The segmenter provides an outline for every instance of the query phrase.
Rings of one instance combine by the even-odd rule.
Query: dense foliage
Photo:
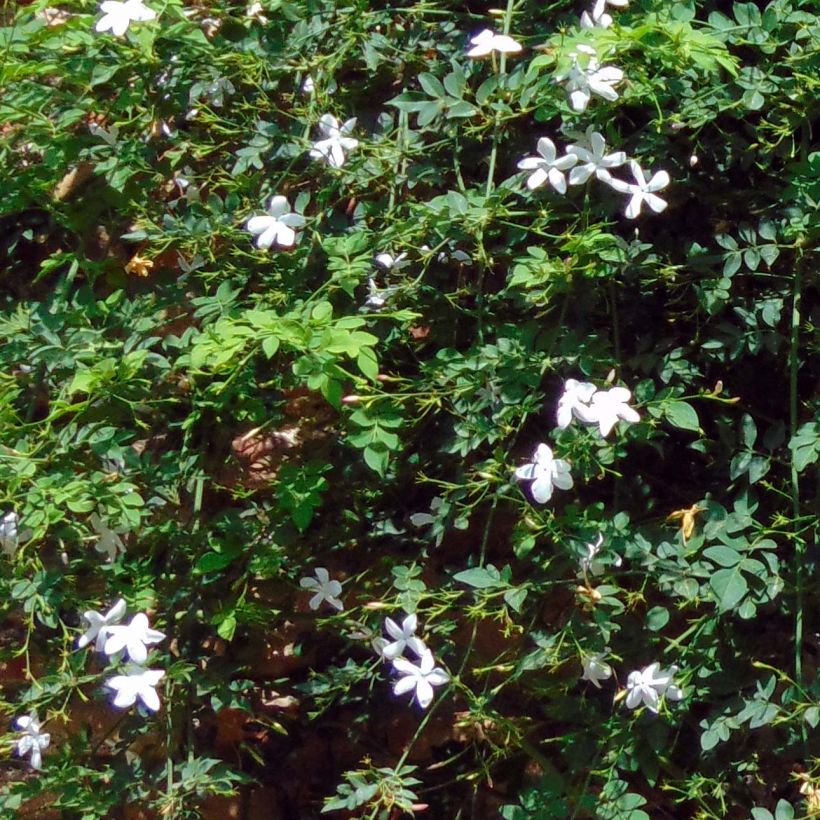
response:
[[[570,3],[509,0],[505,8],[431,0],[386,3],[266,0],[256,4],[71,0],[18,6],[2,16],[0,255],[0,515],[2,523],[0,678],[8,729],[0,799],[3,815],[109,818],[137,809],[160,817],[197,817],[222,796],[263,817],[392,817],[615,818],[820,816],[820,651],[816,539],[820,445],[817,356],[820,171],[820,14],[813,0]]]

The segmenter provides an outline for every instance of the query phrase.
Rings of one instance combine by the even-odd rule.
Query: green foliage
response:
[[[374,818],[426,812],[441,818],[496,809],[503,818],[747,816],[780,820],[810,814],[812,774],[817,768],[820,691],[812,660],[817,608],[818,315],[820,15],[811,0],[640,2],[609,8],[611,27],[579,28],[580,4],[511,0],[498,14],[442,0],[384,5],[307,0],[193,4],[147,0],[157,19],[134,22],[122,38],[94,30],[103,13],[92,2],[73,0],[56,10],[39,1],[6,8],[0,18],[0,159],[5,170],[0,213],[0,518],[16,512],[18,532],[2,527],[0,678],[11,753],[20,734],[10,720],[36,709],[51,735],[42,772],[23,776],[18,759],[0,789],[3,814],[30,813],[50,801],[68,817],[107,818],[134,806],[169,818],[208,815],[218,797],[247,802],[261,795],[300,816],[337,812]],[[151,652],[151,667],[164,670],[159,715],[115,711],[105,685],[117,662],[76,647],[86,610],[107,611],[120,596],[169,636]],[[530,189],[519,163],[546,136],[563,152],[591,129],[651,174],[667,171],[666,209],[626,218],[627,196],[606,182],[631,176],[621,163],[559,193],[554,181]],[[409,614],[448,678],[427,710],[391,690],[399,676],[379,653],[386,615],[400,622]],[[568,379],[630,390],[633,412],[604,433],[602,417],[557,425],[556,409]],[[246,226],[278,196],[304,221],[293,243],[261,250]],[[542,442],[571,470],[572,483],[537,505],[532,480],[514,475]],[[655,662],[672,671],[683,698],[666,689],[655,713],[625,703],[629,676]],[[566,93],[567,75],[599,65],[622,69],[615,100],[594,93],[582,111]],[[310,155],[326,114],[351,124],[341,165]],[[522,51],[473,59],[464,54],[481,28],[508,32]],[[299,582],[323,566],[342,587],[343,611],[313,600]],[[593,657],[612,668],[611,677],[579,679]]]

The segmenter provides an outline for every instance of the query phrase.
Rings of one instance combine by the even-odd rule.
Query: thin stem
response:
[[[799,366],[798,349],[801,314],[801,288],[802,284],[801,257],[795,266],[792,290],[792,307],[790,329],[789,372],[789,412],[791,437],[795,437],[798,421],[798,370]],[[802,686],[802,649],[804,625],[804,566],[806,541],[802,539],[795,539],[795,589],[796,593],[794,666],[796,682]],[[800,516],[800,501],[799,474],[795,460],[795,452],[793,451],[791,461],[791,491],[792,515],[795,522]]]

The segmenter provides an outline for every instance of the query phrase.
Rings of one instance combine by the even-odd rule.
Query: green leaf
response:
[[[735,550],[725,546],[710,547],[704,550],[704,556],[708,558],[723,567],[733,567],[740,563],[742,556]]]
[[[445,88],[439,80],[433,75],[427,72],[423,72],[416,76],[424,91],[430,96],[436,98],[442,98],[446,96]]]
[[[694,407],[689,403],[683,400],[679,401],[667,402],[664,406],[664,413],[666,417],[672,425],[680,429],[696,432],[700,429],[698,414]]]
[[[478,589],[487,589],[506,585],[502,580],[498,571],[493,565],[489,565],[485,568],[478,567],[459,572],[453,576],[456,581]]]
[[[748,592],[748,583],[739,569],[735,568],[718,570],[711,576],[709,583],[719,603],[719,608],[721,612],[729,611],[735,608]]]

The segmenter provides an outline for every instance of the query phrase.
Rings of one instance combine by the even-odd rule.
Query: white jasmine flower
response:
[[[433,698],[433,686],[445,685],[449,680],[449,675],[441,667],[436,667],[431,649],[425,649],[417,665],[403,658],[397,658],[393,660],[393,668],[403,676],[395,684],[393,690],[397,696],[414,690],[415,699],[423,709],[427,709]]]
[[[416,614],[410,614],[403,621],[401,627],[388,616],[385,620],[385,629],[393,640],[382,647],[381,652],[382,656],[391,661],[404,654],[406,648],[412,650],[417,656],[422,657],[428,649],[425,645],[415,634],[417,627],[417,618]]]
[[[579,164],[572,169],[569,180],[570,185],[578,185],[587,181],[594,174],[600,181],[610,184],[612,179],[608,169],[623,165],[627,160],[626,152],[618,151],[606,155],[606,143],[603,135],[590,127],[586,130],[586,141],[572,144],[566,150],[577,157]]]
[[[564,194],[567,189],[567,182],[563,172],[573,167],[577,161],[577,155],[568,153],[558,159],[555,145],[549,138],[543,137],[537,141],[537,152],[540,156],[527,157],[518,162],[517,167],[522,170],[532,170],[533,172],[527,179],[527,187],[531,190],[540,187],[548,181],[557,192]]]
[[[605,391],[599,391],[594,394],[588,408],[579,405],[576,411],[579,418],[586,423],[597,423],[602,436],[606,438],[619,420],[629,423],[635,423],[640,421],[640,416],[628,403],[631,398],[631,393],[628,389],[621,387],[615,387]]]
[[[6,514],[0,521],[0,548],[9,558],[13,557],[19,545],[19,533],[18,529],[19,519],[17,513],[13,511]]]
[[[581,29],[591,29],[596,28],[607,29],[612,25],[613,19],[608,13],[603,12],[597,17],[591,15],[589,11],[585,11],[581,14],[580,23]],[[594,15],[595,8],[594,7],[593,12]]]
[[[107,637],[104,643],[103,650],[106,655],[113,656],[124,649],[131,660],[138,664],[144,663],[147,658],[148,652],[147,647],[161,641],[166,637],[164,633],[150,628],[147,616],[143,613],[137,613],[127,625],[107,626]]]
[[[115,531],[109,528],[100,518],[95,512],[89,518],[90,523],[99,536],[97,541],[94,546],[96,551],[107,556],[109,562],[113,563],[117,558],[119,554],[124,554],[126,550],[120,535],[125,531],[121,530]]]
[[[542,443],[537,446],[532,462],[521,466],[515,470],[515,477],[520,480],[529,480],[533,482],[530,488],[533,499],[538,503],[546,503],[551,498],[554,487],[565,490],[571,488],[573,484],[569,465],[564,459],[555,459],[549,446]]]
[[[683,691],[672,683],[673,676],[679,670],[675,665],[666,670],[659,669],[660,664],[655,662],[641,670],[632,672],[628,675],[626,704],[629,709],[636,709],[642,702],[654,713],[658,713],[659,697],[664,694],[668,700],[681,700],[684,696]]]
[[[567,379],[564,384],[564,392],[559,399],[557,409],[557,422],[560,429],[565,429],[570,425],[573,415],[578,417],[578,407],[587,409],[590,401],[597,388],[592,383],[580,382],[574,379]]]
[[[128,674],[114,676],[105,682],[105,686],[116,693],[113,699],[113,705],[119,708],[128,708],[132,706],[139,700],[148,709],[155,712],[160,709],[160,701],[156,689],[159,682],[165,674],[165,670],[145,670],[140,667],[129,667]]]
[[[33,769],[42,769],[42,751],[50,745],[50,734],[41,732],[41,725],[36,712],[32,711],[28,716],[21,716],[16,719],[15,726],[23,732],[16,744],[16,752],[21,757],[30,753],[30,763]]]
[[[613,671],[610,665],[603,661],[606,653],[597,653],[587,656],[582,656],[583,673],[581,679],[591,682],[597,688],[601,689],[600,681],[609,679],[612,675]]]
[[[469,40],[474,45],[471,49],[467,51],[467,56],[476,58],[486,56],[494,51],[505,54],[512,53],[517,53],[522,50],[522,46],[510,36],[501,34],[497,34],[487,28]]]
[[[349,136],[356,124],[356,118],[349,119],[340,126],[338,120],[328,112],[320,118],[319,127],[324,137],[314,143],[310,153],[311,158],[323,159],[332,167],[341,167],[346,160],[345,151],[351,151],[359,145],[358,140]]]
[[[126,612],[126,602],[121,597],[104,616],[95,611],[91,610],[84,612],[83,616],[90,626],[78,640],[78,647],[81,649],[88,645],[92,640],[96,640],[94,649],[98,652],[103,652],[106,641],[108,637],[110,627],[120,623]]]
[[[605,567],[602,561],[598,560],[597,556],[603,543],[603,535],[599,534],[595,542],[591,542],[585,545],[587,552],[587,556],[581,560],[581,570],[584,575],[600,576],[605,571]],[[613,566],[620,567],[622,563],[621,556],[615,555],[613,562]]]
[[[106,0],[100,4],[100,10],[104,16],[96,23],[95,30],[100,33],[109,30],[117,37],[123,36],[132,22],[143,22],[152,20],[156,18],[156,12],[145,6],[141,0],[127,0],[123,2],[116,0]]]
[[[670,182],[670,177],[666,171],[659,171],[647,182],[643,171],[637,162],[632,160],[629,165],[635,180],[634,184],[612,179],[609,183],[616,191],[632,195],[624,213],[628,219],[633,219],[640,215],[642,204],[646,203],[653,212],[659,213],[666,209],[668,203],[654,192],[667,188]]]
[[[614,66],[601,66],[594,49],[582,44],[571,54],[572,64],[567,74],[556,77],[556,81],[565,82],[565,89],[568,93],[571,105],[574,110],[580,112],[585,110],[593,93],[609,101],[616,101],[619,95],[613,87],[624,79],[624,73]]]
[[[375,263],[386,271],[398,271],[408,266],[410,262],[406,260],[407,254],[403,252],[394,257],[388,253],[378,253],[374,259]]]
[[[292,212],[286,197],[282,196],[274,196],[271,200],[267,215],[255,216],[248,220],[246,227],[248,231],[257,236],[256,245],[259,249],[267,250],[274,244],[284,247],[292,247],[296,240],[296,233],[294,229],[302,227],[306,222],[302,215]]]
[[[300,586],[305,589],[316,590],[309,602],[309,607],[313,610],[318,610],[322,603],[326,602],[341,612],[343,604],[339,597],[342,591],[342,584],[336,580],[330,580],[328,570],[319,566],[315,571],[315,577],[305,577],[300,580]]]
[[[268,22],[268,18],[264,14],[264,8],[258,0],[247,6],[246,15],[249,19],[252,19],[261,24],[265,24]]]

